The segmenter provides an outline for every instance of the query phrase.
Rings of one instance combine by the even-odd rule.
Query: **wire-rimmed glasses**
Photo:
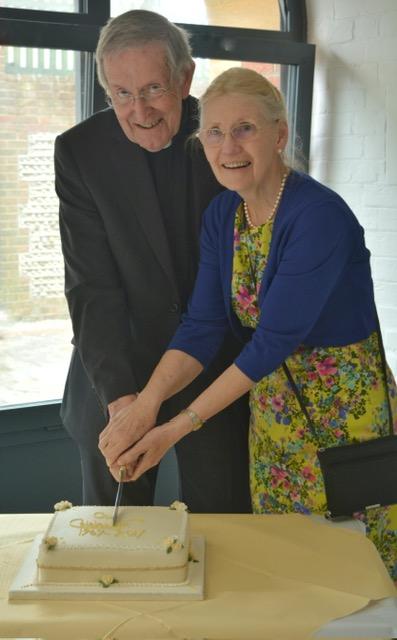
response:
[[[237,143],[242,143],[254,139],[258,133],[260,129],[255,123],[248,122],[244,122],[234,126],[227,132],[226,132],[215,126],[207,129],[198,130],[197,137],[199,138],[203,145],[214,147],[222,145],[228,132]]]
[[[110,106],[117,106],[122,107],[132,103],[133,104],[138,100],[142,100],[149,104],[159,99],[170,91],[170,87],[164,87],[158,84],[150,84],[142,89],[136,96],[126,90],[120,89],[115,92],[114,95],[107,95],[107,101]]]

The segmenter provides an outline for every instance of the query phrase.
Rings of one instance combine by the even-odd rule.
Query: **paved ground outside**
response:
[[[0,406],[46,401],[61,398],[68,368],[72,348],[71,343],[72,333],[70,320],[49,320],[34,322],[9,322],[0,318]]]

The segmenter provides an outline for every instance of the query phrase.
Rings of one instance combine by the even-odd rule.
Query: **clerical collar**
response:
[[[163,148],[154,150],[150,149],[144,149],[150,153],[157,153],[164,150],[169,148],[172,145],[173,137]]]

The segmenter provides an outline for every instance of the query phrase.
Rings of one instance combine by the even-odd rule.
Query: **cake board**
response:
[[[191,552],[197,562],[192,561],[188,562],[188,575],[187,582],[177,586],[157,585],[125,585],[116,583],[107,588],[100,585],[71,585],[65,584],[43,585],[35,584],[37,573],[36,559],[43,535],[39,535],[35,539],[28,551],[10,587],[9,596],[9,601],[22,600],[104,600],[108,601],[127,600],[204,600],[205,536],[192,536],[191,541]]]

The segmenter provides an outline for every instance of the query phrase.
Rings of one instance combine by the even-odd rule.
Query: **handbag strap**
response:
[[[318,435],[314,426],[314,424],[311,418],[303,401],[303,399],[292,375],[285,361],[282,365],[283,370],[298,401],[300,408],[306,419],[309,428],[314,438],[317,439]]]
[[[387,401],[388,408],[389,424],[389,429],[390,435],[394,435],[393,422],[393,416],[390,399],[387,376],[387,366],[384,345],[380,325],[379,318],[375,307],[375,311],[377,326],[377,332],[378,342],[381,360],[383,373],[383,379]]]
[[[385,353],[378,315],[375,308],[377,328],[376,327],[380,355],[382,367],[383,378],[388,406],[389,428],[390,435],[394,435],[393,426],[393,418],[388,388],[387,375],[387,369]],[[318,434],[304,402],[301,394],[292,375],[290,370],[285,362],[283,362],[282,367],[299,404],[300,408],[306,419],[309,428],[314,438],[318,439]]]

